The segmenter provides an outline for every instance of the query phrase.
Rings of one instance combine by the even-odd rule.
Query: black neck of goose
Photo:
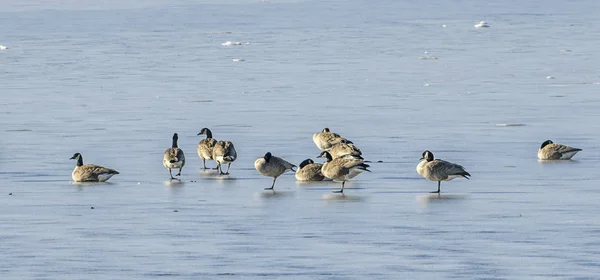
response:
[[[548,140],[544,142],[543,142],[540,148],[541,149],[542,149],[546,146],[552,143],[552,141]]]
[[[172,148],[176,148],[178,147],[177,142],[178,138],[177,140],[177,137],[173,137],[172,146]]]
[[[299,166],[300,169],[304,167],[309,164],[310,164],[310,159],[307,159],[302,162],[301,163]]]
[[[213,138],[212,133],[209,129],[206,129],[206,138]]]
[[[80,154],[77,159],[77,166],[83,166],[83,158]]]
[[[327,159],[327,162],[332,161],[333,158],[332,157],[330,153],[329,152],[325,152],[325,155]]]

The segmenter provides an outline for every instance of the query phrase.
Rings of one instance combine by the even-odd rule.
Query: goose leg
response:
[[[342,183],[341,189],[337,191],[332,191],[335,193],[343,193],[345,182],[344,180]]]
[[[169,169],[169,172],[171,180],[175,179],[177,179],[173,177],[171,169],[169,167],[168,171]]]
[[[222,165],[219,161],[218,165],[219,175],[225,175],[227,174],[222,171]]]
[[[181,174],[182,168],[183,167],[179,168],[179,170],[178,174],[174,175],[176,176],[180,176]]]
[[[433,191],[429,193],[438,193],[439,195],[440,191],[440,187],[441,181],[438,181],[438,187],[437,191]]]
[[[274,190],[274,187],[277,177],[274,177],[272,185],[270,188],[265,188],[265,190]]]
[[[206,161],[203,157],[203,170],[206,170],[207,169],[206,165]]]
[[[228,163],[228,168],[226,172],[225,171],[225,175],[229,175],[229,171],[230,169],[231,163]]]

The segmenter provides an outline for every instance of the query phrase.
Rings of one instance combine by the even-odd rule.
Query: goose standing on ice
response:
[[[168,169],[170,174],[171,179],[175,179],[172,174],[172,169],[178,168],[179,172],[175,176],[181,176],[181,171],[185,164],[185,158],[184,153],[178,146],[178,134],[174,133],[172,140],[172,147],[167,149],[164,153],[163,159],[163,163],[164,167]]]
[[[118,171],[100,166],[91,164],[83,165],[83,158],[80,153],[76,153],[69,159],[76,159],[77,163],[72,173],[72,177],[73,181],[78,182],[105,182],[113,176],[120,173]]]
[[[325,151],[331,149],[333,145],[340,143],[344,140],[346,140],[346,143],[352,144],[352,142],[340,136],[339,134],[330,132],[330,128],[324,128],[321,132],[315,133],[313,136],[313,140],[316,145],[320,150]]]
[[[325,178],[321,171],[323,164],[316,163],[311,159],[307,159],[300,163],[295,175],[297,181],[323,181]]]
[[[553,143],[551,140],[545,140],[538,151],[538,159],[543,160],[569,160],[578,152],[583,150],[581,149],[572,147],[560,144]]]
[[[205,170],[207,169],[206,164],[206,160],[213,160],[213,149],[217,141],[216,139],[212,138],[212,132],[207,128],[203,128],[198,135],[206,135],[206,138],[201,140],[198,145],[197,150],[198,155],[203,161],[203,169]]]
[[[218,141],[215,145],[213,149],[213,153],[212,157],[217,163],[217,168],[220,175],[228,175],[231,164],[237,159],[237,153],[234,146],[232,142],[228,141]],[[224,164],[227,163],[228,165],[227,171],[224,173],[222,170],[222,164]]]
[[[440,189],[441,181],[449,181],[453,179],[463,177],[469,179],[470,174],[465,170],[463,166],[442,160],[438,159],[434,159],[433,153],[427,150],[423,152],[423,153],[419,163],[416,168],[416,170],[420,175],[429,180],[438,182],[438,190],[430,193],[440,193]]]
[[[368,169],[369,165],[365,164],[363,160],[355,159],[341,158],[337,158],[333,159],[330,153],[324,150],[318,157],[325,158],[328,160],[324,163],[321,170],[324,176],[330,179],[337,181],[342,181],[341,189],[338,191],[333,191],[336,193],[343,193],[344,189],[345,181],[346,181],[355,177],[359,174],[365,171],[371,172]]]
[[[278,177],[287,171],[293,171],[295,172],[294,168],[296,166],[278,157],[272,156],[271,152],[267,152],[264,157],[259,158],[255,161],[254,165],[255,169],[265,176],[269,177],[273,177],[273,182],[271,188],[265,188],[265,190],[273,190],[277,177]]]

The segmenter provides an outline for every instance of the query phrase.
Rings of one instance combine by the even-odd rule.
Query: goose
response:
[[[346,181],[355,177],[359,174],[365,171],[372,172],[368,169],[369,165],[365,164],[363,160],[356,159],[338,158],[333,159],[331,155],[328,151],[323,151],[318,157],[322,158],[326,158],[327,160],[323,165],[321,170],[323,175],[328,178],[334,180],[338,181],[342,181],[341,189],[338,191],[334,191],[334,193],[343,193],[345,182]]]
[[[213,156],[212,154],[213,159],[217,162],[217,167],[220,175],[228,175],[231,164],[237,159],[237,153],[234,146],[232,142],[228,141],[218,141],[215,145],[213,151]],[[228,163],[228,170],[223,174],[221,164]]]
[[[538,159],[543,160],[568,160],[572,158],[577,152],[582,151],[582,149],[572,147],[560,144],[553,143],[551,140],[545,140],[538,151]]]
[[[83,158],[80,153],[76,153],[69,159],[76,159],[77,163],[72,173],[72,177],[73,181],[78,182],[105,182],[113,176],[120,173],[118,171],[100,166],[91,164],[83,165]]]
[[[165,150],[163,158],[163,163],[164,167],[168,169],[170,174],[171,179],[175,179],[172,174],[172,169],[177,168],[179,169],[179,173],[174,176],[181,176],[181,171],[185,164],[185,159],[184,152],[179,148],[177,143],[178,139],[178,134],[174,133],[172,140],[172,147]]]
[[[297,171],[293,169],[296,167],[296,166],[278,157],[272,156],[271,152],[267,152],[264,156],[257,159],[254,164],[255,169],[265,176],[269,177],[273,177],[273,182],[271,188],[265,188],[265,190],[273,190],[277,177],[278,177],[287,171]]]
[[[433,153],[427,150],[423,152],[423,153],[419,163],[416,168],[416,170],[420,175],[429,180],[438,182],[438,187],[437,191],[433,191],[430,193],[440,193],[440,189],[441,181],[449,181],[458,178],[463,177],[469,179],[470,174],[465,170],[463,166],[453,163],[438,159],[434,159]]]
[[[300,163],[299,167],[296,172],[295,176],[297,181],[321,181],[325,179],[325,178],[321,171],[323,164],[316,163],[311,159],[307,159]]]
[[[356,146],[350,142],[345,139],[342,139],[341,142],[336,144],[332,146],[328,152],[331,154],[332,158],[339,158],[341,157],[346,158],[350,158],[363,159],[361,150]]]
[[[313,136],[313,140],[316,145],[320,150],[324,151],[328,150],[334,145],[338,143],[340,143],[344,140],[346,140],[346,143],[352,144],[352,142],[342,137],[338,134],[330,132],[330,128],[324,128],[321,132],[315,133]]]
[[[476,28],[486,28],[490,27],[487,22],[483,21],[481,21],[475,25],[473,26]]]
[[[197,150],[198,155],[203,161],[203,169],[205,170],[207,169],[206,164],[206,160],[213,160],[213,149],[217,141],[216,139],[212,138],[212,133],[208,128],[204,128],[196,135],[206,135],[206,138],[201,140],[198,145]]]

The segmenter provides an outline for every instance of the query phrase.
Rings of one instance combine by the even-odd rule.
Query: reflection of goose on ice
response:
[[[356,202],[363,201],[363,197],[358,196],[354,195],[349,195],[342,193],[338,193],[336,194],[326,194],[322,195],[322,199],[326,201],[340,201],[347,202],[352,201]]]
[[[422,56],[417,59],[424,60],[437,60],[438,58],[434,56],[430,56],[428,51],[425,51],[423,56]]]
[[[417,196],[417,201],[424,204],[427,204],[431,202],[437,201],[441,202],[443,201],[447,201],[462,200],[467,198],[469,196],[465,195],[461,195],[451,194],[452,195],[435,193],[436,194],[429,194]]]
[[[183,186],[184,184],[184,182],[179,179],[172,179],[165,181],[162,183],[166,186],[174,187],[177,186]]]
[[[476,28],[486,28],[490,27],[487,22],[483,21],[481,21],[473,26]]]
[[[257,193],[256,195],[260,198],[268,199],[271,198],[276,198],[289,197],[294,196],[294,192],[288,191],[274,191],[270,192],[265,192]]]
[[[228,41],[223,43],[220,45],[225,46],[232,46],[247,45],[250,43],[246,42],[244,43],[240,42]]]

